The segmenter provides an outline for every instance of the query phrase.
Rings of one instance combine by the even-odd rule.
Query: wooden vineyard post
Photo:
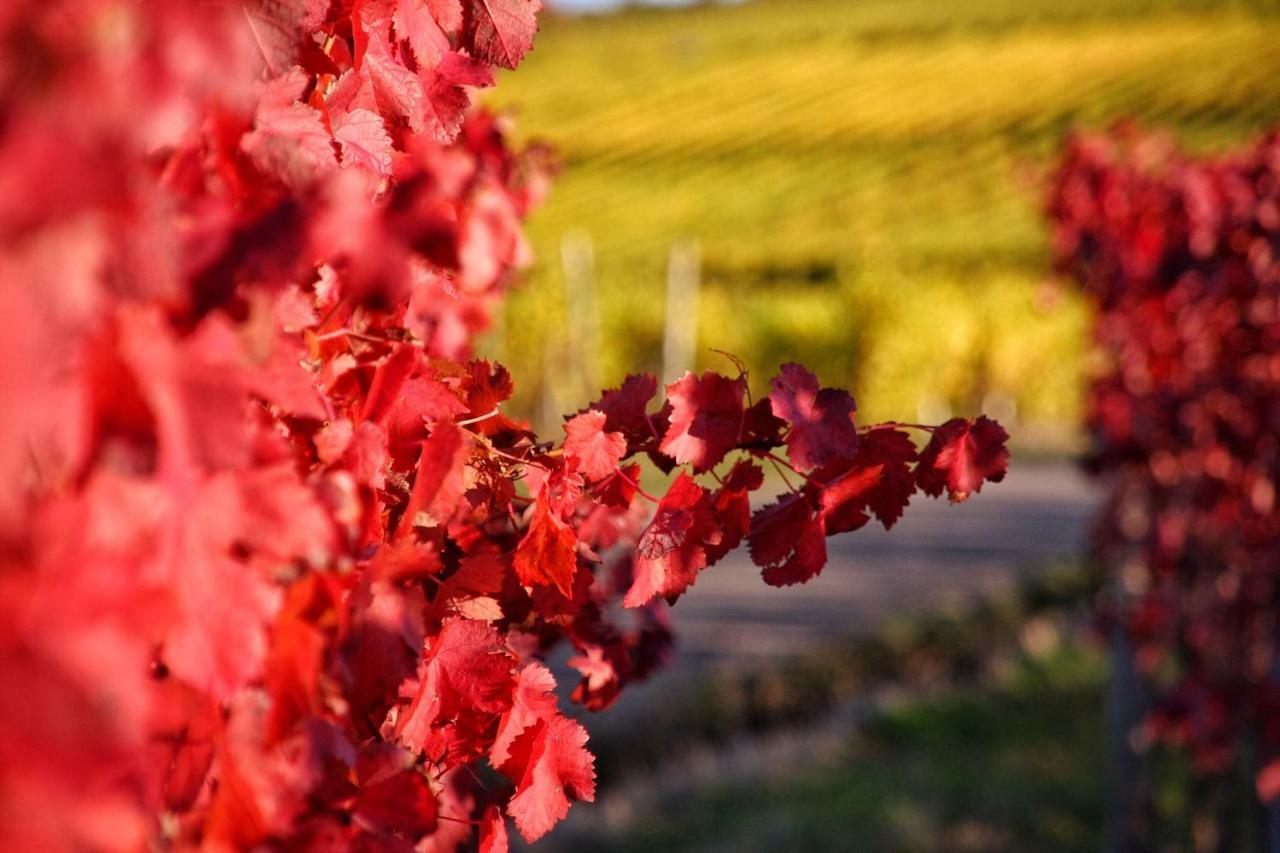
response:
[[[594,246],[590,234],[576,230],[565,233],[562,238],[560,248],[566,318],[567,354],[572,363],[579,386],[574,393],[593,393],[600,385],[599,366],[600,350],[599,312],[595,296]]]
[[[698,334],[698,310],[700,279],[700,253],[697,241],[673,242],[668,259],[663,357],[663,376],[676,377],[693,368]]]

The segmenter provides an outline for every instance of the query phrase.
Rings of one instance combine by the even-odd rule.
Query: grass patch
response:
[[[757,737],[785,728],[812,725],[833,711],[859,701],[887,686],[914,692],[979,680],[1021,648],[1039,655],[1057,647],[1072,627],[1086,620],[1091,601],[1098,588],[1099,576],[1082,564],[1069,563],[1030,577],[1015,591],[960,611],[923,614],[893,622],[871,635],[846,638],[783,665],[771,665],[707,678],[693,689],[654,707],[642,727],[610,729],[592,737],[601,784],[606,787],[634,772],[659,768],[671,755],[708,745],[725,746],[745,737]]]
[[[1041,657],[1025,656],[1007,670],[981,684],[938,699],[913,701],[878,714],[851,739],[844,753],[825,765],[740,784],[728,780],[695,796],[663,803],[661,810],[636,816],[626,832],[591,841],[592,849],[624,852],[717,850],[756,851],[1099,850],[1105,817],[1105,665],[1101,653],[1091,645],[1070,642]]]

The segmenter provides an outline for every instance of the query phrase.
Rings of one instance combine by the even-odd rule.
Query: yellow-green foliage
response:
[[[757,0],[742,5],[545,20],[535,51],[518,72],[503,77],[489,103],[515,110],[522,134],[550,141],[566,167],[529,229],[539,260],[485,348],[514,366],[532,406],[542,374],[551,380],[540,396],[549,408],[578,406],[587,399],[582,364],[593,358],[588,339],[570,340],[582,319],[567,317],[560,260],[564,234],[585,231],[594,245],[599,334],[597,377],[610,384],[631,370],[660,368],[666,258],[673,240],[696,239],[702,248],[703,282],[699,326],[700,365],[725,364],[709,347],[742,355],[758,384],[786,359],[807,362],[826,383],[852,385],[865,416],[906,418],[994,406],[1026,423],[1070,423],[1077,411],[1087,312],[1073,295],[1048,288],[1047,241],[1039,210],[1039,181],[1066,130],[1077,125],[1096,128],[1124,115],[1169,128],[1186,144],[1208,148],[1237,143],[1280,118],[1280,15],[1267,3],[1157,3],[1138,0]]]

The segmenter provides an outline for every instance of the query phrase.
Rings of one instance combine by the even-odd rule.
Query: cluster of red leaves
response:
[[[565,423],[563,441],[543,443],[501,411],[513,387],[504,367],[467,359],[470,340],[526,252],[518,225],[542,188],[538,151],[512,154],[492,118],[465,114],[468,87],[490,83],[492,65],[513,66],[530,46],[538,0],[267,0],[246,4],[60,0],[4,4],[0,16],[0,406],[0,774],[0,847],[36,850],[176,847],[326,849],[505,850],[508,820],[532,842],[595,791],[586,731],[561,711],[545,652],[567,641],[582,677],[571,698],[599,710],[670,654],[665,606],[745,538],[770,584],[800,583],[822,570],[826,535],[899,518],[915,490],[960,500],[1005,472],[1004,431],[986,419],[943,424],[921,453],[900,428],[855,426],[853,399],[795,366],[784,367],[768,398],[751,404],[744,376],[689,375],[668,386],[660,407],[654,377],[637,375]],[[799,486],[753,514],[749,495],[764,483],[756,460],[793,471]],[[640,455],[677,476],[661,500],[639,488]]]
[[[1217,159],[1193,159],[1178,153],[1166,140],[1125,129],[1110,137],[1072,139],[1054,182],[1050,206],[1058,265],[1081,284],[1096,306],[1094,333],[1100,361],[1088,392],[1088,422],[1095,442],[1090,465],[1110,484],[1109,502],[1099,524],[1098,546],[1128,598],[1118,615],[1138,643],[1138,664],[1164,694],[1164,703],[1150,721],[1154,733],[1190,746],[1204,771],[1227,769],[1242,736],[1259,737],[1269,752],[1280,748],[1280,633],[1280,513],[1275,500],[1280,473],[1280,137],[1273,136],[1238,154]],[[1268,799],[1280,792],[1274,781],[1263,793]]]

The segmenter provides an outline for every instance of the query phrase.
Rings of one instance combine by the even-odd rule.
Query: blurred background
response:
[[[1012,424],[1021,442],[1057,450],[1070,446],[1080,404],[1085,315],[1081,302],[1049,281],[1040,180],[1069,128],[1104,126],[1122,116],[1167,129],[1194,151],[1240,144],[1280,115],[1276,4],[1131,0],[764,0],[683,8],[608,8],[606,0],[573,0],[545,19],[534,51],[521,69],[502,78],[489,102],[516,115],[520,135],[550,141],[565,166],[545,206],[530,221],[537,263],[486,344],[486,352],[520,369],[524,411],[548,425],[630,371],[649,369],[671,380],[686,368],[727,365],[711,348],[735,353],[760,384],[785,360],[804,361],[827,383],[855,388],[862,420],[934,418],[984,409]],[[670,331],[676,342],[664,372],[663,344]]]
[[[564,168],[528,229],[537,260],[480,349],[517,373],[517,409],[547,431],[629,372],[649,370],[670,381],[686,369],[730,368],[718,349],[744,360],[757,395],[782,361],[805,362],[827,384],[853,388],[862,420],[935,420],[985,411],[1009,425],[1016,454],[1010,479],[963,507],[919,506],[890,537],[867,530],[832,542],[832,561],[819,580],[792,590],[766,589],[745,557],[710,570],[674,611],[680,658],[673,668],[589,724],[601,760],[602,804],[571,814],[563,849],[1093,850],[1105,843],[1106,667],[1085,614],[1097,584],[1081,557],[1099,495],[1076,470],[1090,318],[1080,295],[1050,276],[1043,181],[1070,129],[1098,129],[1124,118],[1167,131],[1190,152],[1216,152],[1243,144],[1280,118],[1280,3],[1195,0],[782,0],[617,7],[606,0],[562,0],[545,16],[535,50],[517,73],[505,75],[488,102],[515,115],[519,137],[553,145]],[[1166,849],[1188,849],[1196,827],[1170,818]],[[1177,816],[1188,804],[1156,791],[1157,807]]]

